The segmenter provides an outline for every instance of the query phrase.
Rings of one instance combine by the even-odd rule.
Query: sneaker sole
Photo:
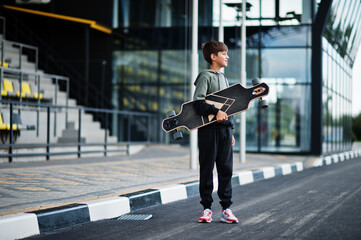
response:
[[[223,218],[221,218],[221,221],[229,224],[238,223],[236,220],[229,221]]]
[[[206,220],[199,220],[199,223],[209,223],[213,220],[212,219],[208,221]]]

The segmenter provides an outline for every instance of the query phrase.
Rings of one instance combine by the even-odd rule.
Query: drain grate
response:
[[[148,219],[152,218],[152,214],[128,214],[120,216],[117,220],[124,220],[133,221],[146,220],[150,220]]]

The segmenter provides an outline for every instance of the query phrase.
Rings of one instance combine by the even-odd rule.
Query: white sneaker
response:
[[[210,223],[212,220],[212,210],[208,209],[205,209],[202,214],[203,215],[199,218],[199,222],[202,223]]]
[[[221,219],[221,221],[228,223],[238,223],[238,220],[234,215],[230,209],[225,209],[227,210],[222,210]]]

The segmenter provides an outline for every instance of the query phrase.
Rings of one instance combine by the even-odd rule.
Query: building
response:
[[[246,115],[246,147],[249,152],[324,154],[349,150],[352,144],[351,125],[352,93],[352,69],[361,38],[361,1],[348,0],[247,0],[247,48],[246,59],[247,85],[250,87],[252,78],[260,78],[271,86],[268,110],[259,110],[254,102]],[[112,30],[109,34],[100,33],[80,24],[53,19],[43,23],[44,18],[2,7],[1,14],[8,18],[14,17],[41,38],[47,40],[59,58],[73,62],[74,67],[81,73],[83,79],[74,81],[85,84],[73,84],[74,94],[84,105],[125,110],[160,113],[159,120],[148,123],[143,119],[126,119],[112,118],[112,133],[122,139],[141,139],[148,133],[155,142],[167,143],[173,140],[160,129],[161,118],[171,109],[178,111],[182,102],[190,100],[189,85],[195,80],[190,78],[190,53],[192,0],[139,0],[87,1],[53,0],[48,4],[19,4],[15,1],[4,0],[5,4],[41,11],[94,20]],[[229,48],[230,63],[224,72],[232,84],[240,81],[240,1],[224,0],[224,40]],[[219,0],[199,0],[199,44],[218,37],[219,11]],[[102,103],[92,101],[92,89],[101,89]],[[59,74],[69,74],[43,63],[42,67]],[[208,68],[200,53],[199,69]],[[151,124],[153,130],[146,132],[142,131],[143,124]],[[132,137],[127,134],[129,126],[136,128]],[[236,117],[235,135],[238,140],[238,126]],[[24,37],[18,40],[29,41]]]

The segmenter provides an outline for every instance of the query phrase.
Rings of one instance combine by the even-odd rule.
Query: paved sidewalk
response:
[[[191,181],[198,179],[198,170],[189,170],[189,149],[178,145],[151,145],[138,153],[130,156],[86,158],[72,160],[22,163],[0,164],[0,216],[8,215],[16,213],[34,211],[62,205],[112,197],[151,188],[157,188],[167,185]],[[234,154],[234,160],[235,164],[234,171],[251,170],[275,166],[287,163],[302,162],[306,169],[316,158],[308,156],[294,156],[267,154],[246,154],[246,163],[239,163],[239,154]]]

